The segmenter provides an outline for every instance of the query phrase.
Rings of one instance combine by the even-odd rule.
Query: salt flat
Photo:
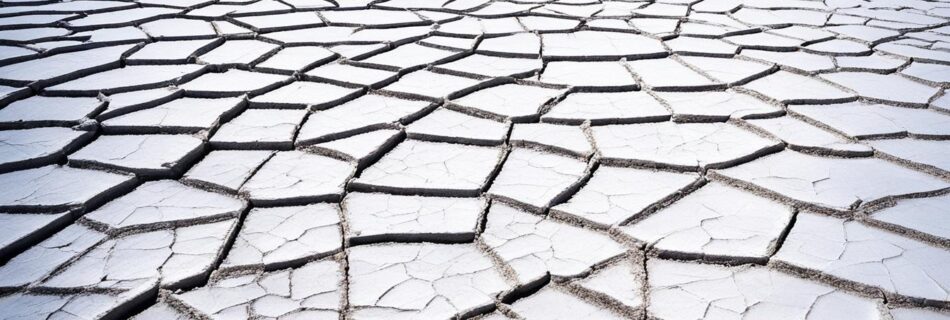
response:
[[[49,319],[545,319],[765,319],[950,320],[950,0],[0,0],[0,320]]]

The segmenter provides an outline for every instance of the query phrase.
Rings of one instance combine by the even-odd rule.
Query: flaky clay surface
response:
[[[69,319],[203,320],[208,319],[566,319],[655,319],[950,320],[950,39],[950,0],[925,0],[0,0],[0,320]]]

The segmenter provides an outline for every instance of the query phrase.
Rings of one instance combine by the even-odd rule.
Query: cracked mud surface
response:
[[[0,0],[0,320],[47,319],[671,319],[836,319],[950,320],[950,3],[946,0],[353,0]]]

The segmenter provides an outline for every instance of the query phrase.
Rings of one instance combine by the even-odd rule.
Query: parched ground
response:
[[[670,0],[648,1],[553,0],[196,0],[78,1],[4,0],[0,2],[0,319],[572,319],[950,319],[950,93],[950,2],[922,0]]]

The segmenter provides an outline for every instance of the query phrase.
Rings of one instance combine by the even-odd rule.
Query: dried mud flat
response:
[[[893,319],[950,319],[950,7],[949,2],[914,0],[695,0],[631,1],[567,0],[198,0],[78,1],[3,0],[0,11],[0,319]]]

